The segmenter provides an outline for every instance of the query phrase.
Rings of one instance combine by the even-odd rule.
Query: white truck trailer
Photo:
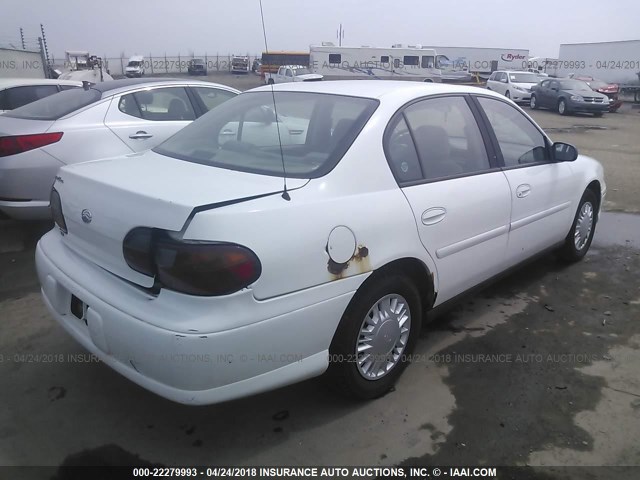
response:
[[[632,40],[628,41],[621,41],[573,44],[561,44],[559,49],[558,72],[562,77],[573,73],[578,76],[591,76],[607,82],[622,84],[638,84],[640,69],[640,40]]]
[[[310,46],[310,58],[309,67],[312,72],[323,75],[327,80],[352,79],[384,79],[438,82],[442,81],[442,71],[436,67],[436,51],[431,49],[425,49],[418,46],[407,46],[395,45],[391,48],[363,46],[357,47],[336,46],[328,41],[319,46],[315,45]]]
[[[455,64],[466,69],[473,74],[478,74],[482,77],[488,77],[491,72],[498,70],[527,70],[528,66],[527,61],[529,57],[529,49],[499,48],[466,47],[436,46],[426,45],[422,48],[434,49],[440,55],[444,55]]]

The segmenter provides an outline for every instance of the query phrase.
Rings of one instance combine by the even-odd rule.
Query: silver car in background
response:
[[[154,147],[194,120],[223,102],[237,95],[240,91],[223,85],[193,80],[126,79],[105,82],[62,92],[29,104],[0,116],[0,214],[14,219],[50,219],[49,200],[51,188],[58,170],[63,165],[141,152]]]
[[[0,79],[0,114],[12,110],[19,108],[25,105],[67,89],[78,88],[82,86],[82,82],[69,80],[7,78],[5,79]]]

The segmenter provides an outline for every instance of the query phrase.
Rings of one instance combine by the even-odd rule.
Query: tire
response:
[[[559,114],[562,115],[568,115],[568,109],[566,105],[566,101],[564,99],[560,99],[558,103],[557,109]]]
[[[421,325],[422,309],[420,296],[415,286],[406,276],[394,273],[369,279],[355,294],[345,312],[334,335],[330,348],[330,363],[324,379],[331,388],[343,394],[360,399],[370,399],[379,397],[387,393],[393,386],[408,364],[419,335]],[[375,362],[366,362],[363,358],[368,350],[358,353],[359,347],[370,345],[369,351],[379,359],[388,358],[394,362],[391,367],[383,364],[376,367]],[[398,317],[382,312],[387,318],[376,316],[376,309],[384,308],[385,304],[389,307],[404,308]],[[399,326],[399,320],[403,319],[405,328],[408,314],[408,333]],[[360,331],[365,328],[373,329],[367,339]]]
[[[510,92],[508,91],[507,90],[505,94],[506,98],[510,99],[511,98],[510,96]]]
[[[274,80],[270,78],[270,80],[269,78],[267,84],[272,85],[274,84]]]
[[[588,188],[584,193],[581,199],[573,222],[564,244],[558,252],[562,260],[570,262],[576,262],[582,259],[586,254],[591,244],[595,231],[597,219],[598,200],[595,193]],[[582,217],[586,219],[590,218],[590,224],[583,223]]]
[[[532,94],[530,100],[530,108],[534,110],[538,109],[538,105],[536,100],[536,96]]]
[[[595,118],[596,117],[599,118],[603,116],[603,113],[601,112],[597,112],[593,114]]]

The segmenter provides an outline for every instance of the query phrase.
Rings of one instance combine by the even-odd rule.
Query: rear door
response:
[[[154,147],[164,141],[196,118],[194,108],[184,86],[170,86],[142,90],[114,97],[105,118],[105,125],[135,152],[140,152]]]
[[[574,201],[575,193],[578,189],[578,181],[569,162],[550,162],[550,143],[539,129],[518,109],[505,101],[499,99],[484,97],[477,97],[478,104],[486,116],[490,129],[490,134],[496,144],[496,153],[500,162],[504,164],[504,174],[509,183],[511,212],[509,243],[507,250],[507,260],[509,264],[515,264],[563,240],[568,233],[576,207]]]
[[[507,180],[498,167],[491,162],[486,147],[489,141],[482,135],[467,97],[460,95],[424,99],[410,105],[392,119],[385,135],[385,151],[391,168],[413,212],[421,241],[435,262],[439,279],[438,304],[495,275],[503,269],[510,216],[510,190]]]

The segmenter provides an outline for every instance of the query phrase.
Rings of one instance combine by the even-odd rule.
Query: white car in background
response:
[[[162,396],[186,404],[211,404],[267,390],[323,374],[339,389],[358,398],[373,398],[387,393],[409,362],[425,313],[542,252],[556,248],[566,260],[579,261],[589,249],[606,189],[601,165],[566,143],[553,143],[527,114],[501,95],[479,88],[430,83],[358,80],[292,83],[258,88],[231,99],[152,150],[138,155],[63,166],[52,189],[51,205],[56,227],[41,239],[36,250],[36,265],[46,308],[68,333],[105,363],[129,379]],[[273,109],[305,130],[295,136],[281,134],[287,124],[267,115]],[[234,139],[220,135],[233,124]]]
[[[494,71],[487,81],[486,88],[501,94],[511,99],[515,102],[529,102],[531,95],[531,87],[541,81],[539,74],[525,71]]]
[[[65,90],[82,87],[82,82],[78,81],[43,79],[32,79],[8,78],[6,79],[0,79],[0,114],[23,106],[38,100]]]
[[[126,79],[98,83],[91,86],[62,92],[0,115],[0,213],[15,219],[50,219],[49,202],[50,192],[56,173],[61,166],[102,158],[142,152],[157,145],[197,118],[223,102],[237,95],[240,91],[219,84],[190,80]]]

